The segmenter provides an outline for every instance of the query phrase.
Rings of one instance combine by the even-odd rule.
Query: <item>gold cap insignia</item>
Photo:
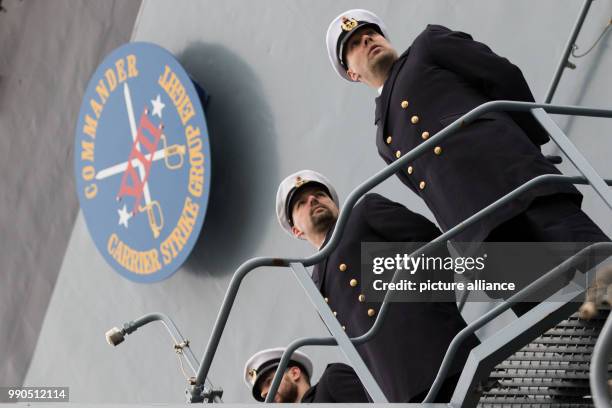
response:
[[[298,188],[302,186],[306,181],[301,178],[300,176],[297,176],[294,184],[295,188]]]
[[[250,378],[254,381],[257,375],[257,370],[255,369],[249,369],[248,374]]]
[[[342,22],[341,26],[342,30],[349,32],[353,30],[358,24],[358,22],[354,19],[343,16],[342,18]]]

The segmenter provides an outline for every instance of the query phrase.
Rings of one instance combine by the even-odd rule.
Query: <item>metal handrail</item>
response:
[[[189,346],[189,340],[182,335],[176,325],[170,317],[162,313],[157,312],[144,315],[134,321],[127,322],[119,332],[123,336],[131,334],[139,328],[151,322],[160,321],[166,329],[173,341],[175,346],[180,346],[189,366],[195,374],[197,371],[199,361]],[[120,341],[124,341],[122,337]]]
[[[594,347],[592,355],[589,373],[590,379],[590,385],[593,401],[596,408],[608,408],[612,406],[610,402],[611,398],[610,389],[608,382],[608,362],[612,353],[612,317],[608,316],[605,324]]]
[[[134,321],[130,321],[124,324],[122,329],[114,328],[107,332],[107,341],[111,344],[115,346],[124,341],[126,335],[130,335],[142,326],[156,321],[160,321],[166,329],[173,341],[175,350],[179,354],[185,356],[187,363],[195,375],[200,364],[198,359],[190,347],[190,341],[182,335],[174,321],[168,316],[162,313],[154,312],[142,316]],[[212,402],[222,402],[221,398],[222,390],[214,387],[210,380],[206,379],[208,386],[200,395]],[[191,377],[188,381],[192,381],[195,377]]]
[[[612,117],[612,110],[596,109],[573,106],[552,105],[512,101],[491,101],[483,104],[473,109],[409,152],[401,158],[390,164],[355,188],[348,196],[339,214],[336,226],[328,243],[322,250],[306,258],[282,258],[260,257],[251,259],[242,264],[236,271],[231,280],[218,315],[201,364],[197,374],[195,384],[191,390],[192,400],[196,401],[209,371],[215,353],[242,279],[253,269],[263,266],[280,266],[287,267],[292,262],[299,262],[306,266],[314,265],[325,259],[337,246],[353,207],[361,196],[394,174],[409,162],[414,160],[454,133],[460,128],[472,122],[485,113],[496,111],[529,111],[540,108],[550,113],[597,117]],[[379,327],[384,315],[386,298],[373,326]],[[547,175],[539,177],[555,176],[564,177],[556,175]],[[612,201],[608,204],[612,209]],[[281,380],[275,378],[274,383]]]
[[[564,49],[564,52],[560,60],[550,84],[545,99],[545,103],[550,103],[552,99],[562,75],[565,68],[570,68],[574,69],[575,67],[569,60],[570,53],[574,45],[593,0],[585,0],[582,7],[579,15],[575,23],[572,31]]]

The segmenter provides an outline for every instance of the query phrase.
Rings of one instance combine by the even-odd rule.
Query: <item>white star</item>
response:
[[[122,208],[118,210],[117,211],[119,215],[119,220],[118,225],[122,225],[126,228],[128,228],[128,221],[132,216],[132,214],[128,211],[127,210],[125,203]]]
[[[162,111],[165,106],[165,105],[161,100],[161,96],[158,94],[156,98],[150,101],[152,102],[153,108],[152,115],[158,115],[161,119],[162,115]]]

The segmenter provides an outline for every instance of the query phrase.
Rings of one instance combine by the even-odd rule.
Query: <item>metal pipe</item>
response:
[[[457,305],[459,312],[462,312],[465,305],[469,296],[470,292],[466,289],[467,290],[464,290]]]
[[[532,109],[532,114],[540,123],[549,134],[552,140],[556,143],[560,150],[564,153],[579,172],[586,177],[590,185],[608,206],[612,211],[612,191],[607,187],[602,178],[585,157],[581,153],[557,125],[543,110],[543,109]]]
[[[227,290],[217,317],[201,364],[197,372],[196,379],[196,388],[205,381],[215,353],[235,299],[242,280],[249,272],[261,266],[288,266],[291,260],[272,258],[254,258],[247,261],[241,265],[234,274]],[[295,259],[296,262],[301,260]]]
[[[545,99],[545,103],[550,103],[552,99],[564,70],[566,68],[569,61],[569,56],[585,19],[591,4],[593,0],[585,0],[580,13],[575,23],[574,27],[566,44],[565,48],[547,92]]]
[[[387,403],[388,401],[382,390],[348,336],[324,300],[305,268],[301,263],[292,263],[291,268],[296,278],[304,290],[316,311],[317,309],[320,316],[332,337],[347,360],[351,362],[351,365],[373,403]],[[273,381],[276,379],[278,384],[280,384],[280,380],[285,371],[284,367],[283,369],[277,369]],[[265,402],[272,402],[276,394],[276,388],[273,392],[269,392]],[[292,354],[288,354],[289,359]]]
[[[612,354],[612,316],[608,316],[605,324],[594,347],[591,359],[590,370],[590,385],[592,397],[595,407],[600,408],[608,408],[612,406],[610,402],[611,399],[608,382],[608,362]]]
[[[568,114],[601,117],[612,117],[612,110],[586,108],[574,106],[560,106],[511,101],[492,101],[478,106],[391,164],[387,166],[361,184],[350,193],[340,211],[336,226],[328,243],[322,250],[304,259],[296,258],[254,258],[247,261],[240,266],[233,276],[223,301],[203,358],[196,377],[196,387],[203,383],[207,375],[241,282],[245,275],[255,269],[262,266],[287,266],[292,262],[300,262],[306,266],[314,265],[325,259],[337,246],[351,211],[358,200],[367,192],[391,176],[408,163],[428,151],[440,142],[451,135],[463,126],[470,123],[483,114],[494,111],[528,111],[534,108],[541,108],[550,113]],[[381,319],[381,312],[376,320]]]
[[[460,126],[464,126],[471,123],[479,117],[484,114],[492,112],[508,111],[520,111],[525,112],[540,108],[551,114],[560,114],[577,116],[600,117],[612,118],[612,110],[608,109],[594,108],[590,108],[568,105],[555,105],[515,101],[500,100],[496,101],[492,101],[482,104],[468,112],[432,137],[428,141],[441,134],[455,124]],[[403,157],[392,163],[394,164],[403,159]],[[418,146],[425,145],[426,142]]]
[[[176,325],[170,317],[162,313],[151,313],[143,316],[134,321],[126,323],[123,328],[126,334],[131,334],[139,328],[149,323],[156,321],[161,321],[173,340],[175,345],[179,345],[186,342],[187,340],[180,332]],[[187,362],[194,374],[196,373],[199,365],[199,361],[189,346],[188,345],[183,348],[183,352],[186,358]]]

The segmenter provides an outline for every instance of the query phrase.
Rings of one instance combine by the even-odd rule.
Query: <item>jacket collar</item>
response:
[[[310,403],[314,402],[315,395],[317,386],[319,384],[315,384],[309,389],[305,392],[300,401],[300,403]]]
[[[314,266],[312,275],[312,279],[320,292],[323,286],[324,277],[329,257],[327,257],[322,261]],[[318,250],[322,250],[327,244],[331,238],[335,229],[336,224],[334,223],[330,228],[326,235],[326,237],[322,245]]]
[[[410,46],[395,62],[391,69],[390,73],[383,86],[382,91],[379,96],[375,99],[376,103],[375,118],[375,124],[377,124],[379,131],[378,133],[384,132],[386,125],[388,107],[393,88],[399,73],[402,67],[406,61],[410,51]],[[377,137],[377,143],[383,143],[383,140],[379,137]]]

